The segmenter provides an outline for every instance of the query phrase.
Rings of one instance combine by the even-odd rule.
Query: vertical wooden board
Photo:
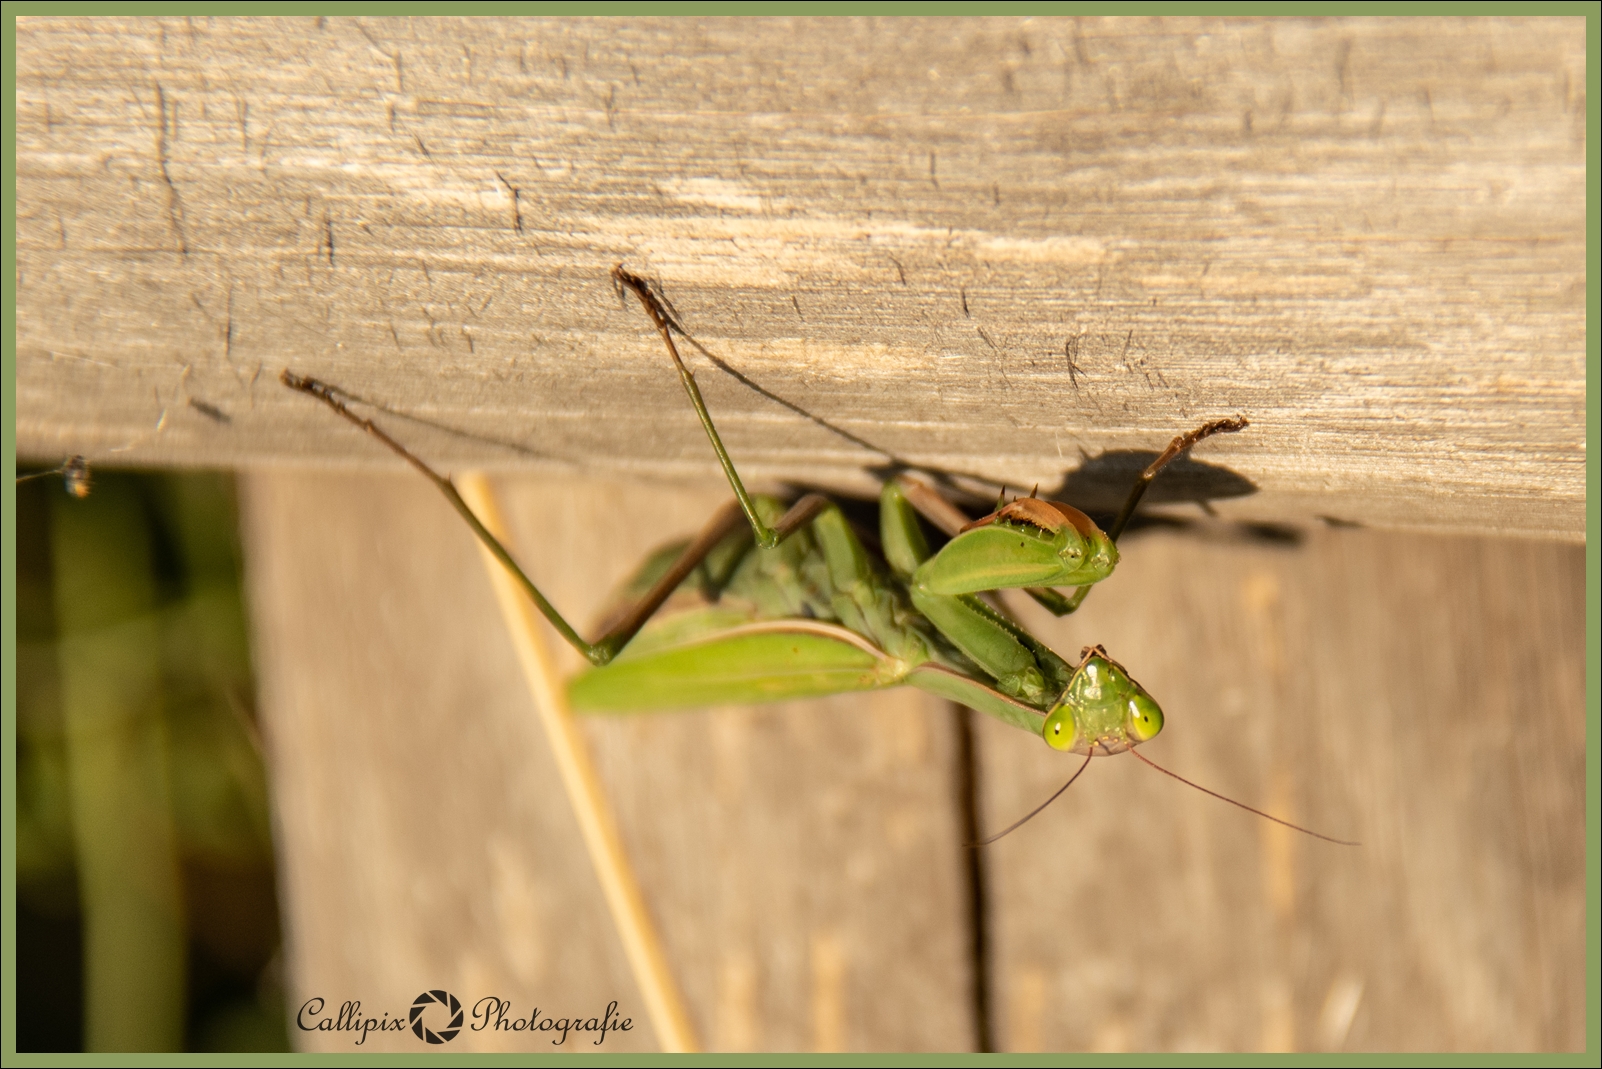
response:
[[[331,1018],[345,1000],[360,1000],[364,1016],[403,1016],[420,991],[442,987],[465,1001],[487,995],[509,999],[524,1017],[536,1005],[544,1016],[600,1013],[613,998],[636,1020],[634,1032],[607,1038],[621,1050],[654,1050],[654,1040],[610,922],[471,539],[434,491],[419,479],[272,473],[243,476],[241,498],[260,700],[277,821],[290,1010],[320,996]],[[353,1051],[356,1034],[303,1032],[291,1022],[290,1037],[304,1050]],[[360,1048],[413,1052],[422,1046],[410,1032],[371,1034]],[[494,1049],[508,1037],[466,1030],[449,1048]],[[518,1036],[511,1049],[541,1049]]]
[[[294,998],[346,990],[369,1006],[406,1006],[423,987],[442,984],[465,999],[494,992],[524,1013],[594,1013],[618,997],[637,1029],[618,1049],[652,1049],[653,1042],[466,529],[420,480],[260,474],[247,478],[247,527],[265,716],[270,726],[281,831]],[[968,1049],[973,1032],[951,720],[944,703],[901,691],[792,705],[587,721],[590,737],[629,849],[703,1044],[713,1049]],[[647,549],[696,527],[727,493],[577,482],[508,484],[505,504],[519,555],[556,603],[582,625]],[[545,1049],[523,1037],[464,1032],[450,1049]],[[349,1037],[310,1037],[315,1049],[345,1049]],[[380,1049],[417,1050],[405,1033]]]
[[[965,1050],[973,1043],[966,905],[951,712],[947,704],[907,688],[814,701],[698,712],[593,718],[589,733],[643,884],[664,903],[664,936],[708,1048],[798,1050]],[[595,480],[548,481],[505,480],[505,508],[521,558],[537,584],[591,634],[605,595],[665,539],[693,533],[729,495],[726,484],[695,491]]]
[[[1070,620],[1057,624],[1029,607],[1019,611],[1061,651],[1100,641],[1163,703],[1168,726],[1140,752],[1217,791],[1362,846],[1337,847],[1297,834],[1192,791],[1127,757],[1099,760],[1055,807],[991,849],[1003,1049],[1571,1050],[1583,1047],[1585,986],[1583,549],[1512,541],[1391,537],[1355,530],[1322,530],[1293,545],[1230,543],[1150,533],[1127,540],[1120,569]],[[1047,797],[1075,764],[999,727],[982,735],[986,820],[998,826]]]

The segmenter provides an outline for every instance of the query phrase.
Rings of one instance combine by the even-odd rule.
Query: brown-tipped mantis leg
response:
[[[693,374],[684,363],[673,339],[674,321],[645,280],[629,272],[620,264],[612,270],[612,278],[617,285],[634,293],[663,339],[683,385],[760,547],[773,548],[802,524],[798,521],[785,529],[783,523],[771,529],[762,521],[722,442],[708,411]]]
[[[1107,533],[1115,542],[1130,521],[1140,501],[1152,481],[1161,470],[1181,454],[1203,440],[1216,434],[1237,432],[1249,426],[1249,421],[1242,417],[1214,420],[1192,431],[1175,437],[1160,455],[1139,474],[1123,506]]]

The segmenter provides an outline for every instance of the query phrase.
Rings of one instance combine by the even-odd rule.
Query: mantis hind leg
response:
[[[719,436],[692,373],[684,363],[673,338],[676,323],[646,281],[618,265],[613,268],[612,277],[617,286],[634,292],[663,339],[683,385],[760,547],[771,550],[796,530],[812,520],[827,503],[827,499],[815,494],[804,495],[772,528],[763,522]]]

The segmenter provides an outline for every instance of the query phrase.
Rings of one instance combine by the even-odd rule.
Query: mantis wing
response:
[[[751,623],[708,635],[626,651],[608,666],[583,672],[570,683],[569,694],[575,712],[637,712],[712,705],[758,703],[815,697],[892,685],[904,681],[909,665],[885,655],[857,634],[834,624],[805,620],[776,620]]]
[[[833,624],[799,619],[747,623],[701,637],[685,637],[629,649],[609,666],[584,672],[573,680],[568,691],[575,713],[639,712],[723,704],[750,704],[824,696],[906,683],[966,705],[1038,736],[1043,722],[1043,712],[1006,696],[982,682],[930,661],[909,670],[907,663],[888,657],[857,634]],[[714,624],[712,609],[705,623]]]

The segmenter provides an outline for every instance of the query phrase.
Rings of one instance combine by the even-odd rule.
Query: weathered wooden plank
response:
[[[470,1008],[489,995],[511,1001],[513,1017],[599,1014],[615,998],[636,1030],[608,1036],[602,1049],[656,1049],[468,530],[425,482],[409,478],[253,474],[242,483],[258,670],[277,809],[291,1001],[360,999],[367,1015],[403,1013],[420,990],[443,986]],[[703,1044],[712,1049],[968,1049],[975,1034],[951,710],[911,690],[807,704],[586,722],[625,839]],[[560,485],[513,485],[504,503],[531,573],[557,604],[583,621],[657,540],[693,531],[726,492],[696,494],[572,481]],[[449,1048],[546,1050],[548,1035],[467,1030]],[[290,1030],[306,1049],[349,1050],[355,1036]],[[408,1033],[372,1035],[364,1046],[415,1052],[417,1040]]]
[[[213,464],[383,456],[271,380],[287,364],[459,433],[420,433],[423,450],[454,463],[698,478],[712,470],[704,443],[640,314],[614,298],[605,273],[618,260],[660,277],[690,331],[760,385],[864,441],[870,449],[807,421],[696,360],[730,446],[750,471],[864,486],[860,468],[891,457],[1050,486],[1086,452],[1153,448],[1201,418],[1245,412],[1253,431],[1213,449],[1258,490],[1216,507],[1239,518],[1300,520],[1318,514],[1379,525],[1584,536],[1584,25],[1582,20],[634,20],[22,20],[17,49],[18,448],[29,457],[86,453],[92,462]]]

